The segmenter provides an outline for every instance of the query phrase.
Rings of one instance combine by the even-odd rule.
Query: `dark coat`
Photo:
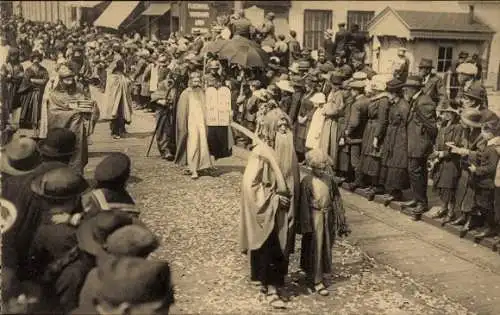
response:
[[[476,165],[476,170],[473,174],[473,183],[478,187],[484,189],[495,189],[494,181],[496,172],[496,170],[499,159],[498,153],[496,152],[496,148],[500,145],[500,141],[495,141],[498,143],[491,143],[491,140],[486,147],[479,151],[477,155],[472,155],[470,158],[470,163]],[[500,140],[500,136],[496,139]]]
[[[328,61],[332,61],[334,60],[335,50],[335,46],[334,42],[330,39],[324,39],[323,43],[323,47],[325,51],[325,57]]]
[[[453,142],[457,145],[460,141],[463,128],[459,123],[454,123],[439,130],[436,141],[436,151],[446,151],[445,156],[440,160],[433,173],[433,187],[438,188],[451,189],[456,188],[458,180],[460,176],[460,158],[458,155],[450,153],[450,148],[445,144],[448,142]]]
[[[314,106],[310,99],[315,92],[311,91],[308,93],[304,94],[301,100],[298,116],[307,117],[307,121],[303,124],[299,123],[298,118],[295,125],[295,147],[298,152],[306,152],[305,143],[306,139],[312,117],[314,113]]]
[[[346,129],[346,133],[348,133],[348,139],[361,143],[361,140],[363,137],[364,130],[368,120],[368,108],[370,104],[370,99],[363,95],[359,95],[352,104],[346,106],[346,118],[347,124]]]
[[[408,164],[408,140],[406,128],[410,107],[407,101],[400,97],[398,103],[390,105],[387,132],[383,143],[381,152],[382,164],[383,165],[390,168],[395,168],[406,169]]]
[[[296,89],[292,96],[291,104],[288,112],[288,116],[289,116],[293,124],[295,124],[300,108],[301,101],[304,94],[304,91],[301,89]]]
[[[411,110],[408,119],[407,131],[408,137],[412,141],[408,141],[408,157],[413,158],[426,158],[432,151],[435,138],[437,134],[436,119],[436,110],[435,112],[436,105],[429,96],[419,92],[410,102]]]
[[[434,74],[430,74],[429,78],[422,89],[423,93],[424,94],[429,96],[435,103],[439,104],[442,100],[446,99],[446,92],[444,84],[442,79],[438,76]]]
[[[346,30],[340,30],[335,34],[334,43],[334,50],[333,48],[334,53],[347,50],[347,45],[350,40],[351,40],[352,33]]]
[[[352,47],[360,52],[364,52],[364,45],[369,41],[369,37],[364,33],[359,31],[357,32],[353,32],[351,33],[351,37]]]
[[[388,124],[389,102],[386,92],[382,94],[379,95],[371,100],[368,106],[367,115],[368,121],[363,134],[362,147],[362,154],[364,155],[378,157],[380,156],[380,149],[376,149],[373,145],[374,138],[378,138],[379,148],[383,142]]]
[[[293,39],[288,42],[289,63],[290,64],[291,64],[296,61],[297,61],[300,56],[300,52],[301,50],[300,43],[295,39]]]

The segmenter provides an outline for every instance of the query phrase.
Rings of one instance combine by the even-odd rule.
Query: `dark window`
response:
[[[332,11],[322,10],[304,10],[304,47],[314,50],[322,46],[322,42],[324,38],[324,31],[332,28]]]
[[[451,66],[453,58],[453,48],[451,47],[445,47],[441,46],[438,51],[438,55],[437,72],[446,72]]]
[[[347,11],[347,27],[350,31],[352,25],[356,24],[360,26],[359,27],[360,31],[366,32],[368,24],[373,17],[375,12],[373,11]]]

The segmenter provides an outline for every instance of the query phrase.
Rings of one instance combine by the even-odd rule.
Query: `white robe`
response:
[[[188,125],[187,152],[187,158],[189,169],[194,172],[203,169],[209,168],[212,166],[210,156],[207,137],[207,130],[206,119],[205,104],[202,104],[201,99],[190,93],[188,111]]]
[[[322,107],[316,109],[312,117],[309,129],[307,134],[305,146],[309,149],[320,149],[321,141],[321,135],[323,127],[325,121],[324,108]]]

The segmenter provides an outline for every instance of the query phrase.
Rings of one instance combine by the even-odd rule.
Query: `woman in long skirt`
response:
[[[36,136],[37,136],[41,114],[41,107],[45,86],[49,79],[49,72],[40,64],[42,60],[42,55],[36,51],[31,56],[32,65],[25,71],[23,79],[18,91],[20,99],[21,108],[20,121],[20,127],[34,130]]]

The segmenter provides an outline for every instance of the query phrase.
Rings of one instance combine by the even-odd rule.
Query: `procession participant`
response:
[[[289,58],[288,45],[285,41],[285,35],[281,34],[277,36],[277,40],[273,48],[273,52],[275,56],[279,58],[281,66],[288,67],[289,63]]]
[[[180,96],[177,104],[176,125],[176,139],[177,149],[175,157],[176,164],[180,166],[188,166],[184,173],[188,176],[190,173],[192,179],[198,179],[198,171],[210,168],[213,166],[211,161],[207,138],[207,134],[206,115],[204,106],[205,102],[205,97],[204,92],[201,87],[201,80],[199,72],[192,72],[190,75],[190,86],[183,91]]]
[[[21,108],[19,120],[19,124],[20,128],[33,129],[37,137],[40,120],[42,99],[45,86],[48,81],[49,77],[48,71],[40,64],[43,57],[39,52],[35,51],[31,57],[32,65],[25,70],[23,80],[22,80],[18,90],[20,106]]]
[[[294,30],[290,30],[290,38],[288,42],[288,51],[289,55],[288,59],[289,61],[289,65],[291,65],[299,59],[301,49],[300,44],[297,40],[296,38],[297,34]]]
[[[97,258],[105,253],[118,256],[147,258],[151,252],[157,249],[159,243],[157,238],[149,229],[144,226],[134,222],[128,217],[116,211],[108,211],[110,212],[99,213],[94,217],[83,222],[79,227],[76,233],[78,242],[79,249]],[[79,295],[79,308],[85,308],[93,305],[94,298],[97,298],[96,294],[99,290],[99,272],[98,267],[94,267],[87,275]]]
[[[419,64],[419,75],[423,78],[423,82],[422,93],[428,95],[432,99],[434,103],[439,104],[447,99],[445,92],[445,88],[442,80],[437,74],[433,72],[433,63],[431,59],[422,58]]]
[[[31,190],[40,197],[44,210],[41,215],[41,223],[35,234],[33,243],[29,249],[30,259],[26,267],[28,271],[26,275],[31,280],[41,285],[45,296],[43,300],[58,302],[60,309],[67,313],[76,307],[78,303],[78,295],[86,275],[92,266],[92,262],[78,253],[75,231],[81,217],[80,195],[88,188],[88,184],[83,177],[68,167],[64,167],[51,170],[35,178],[31,183]]]
[[[496,150],[500,145],[500,118],[494,113],[488,110],[482,111],[483,119],[483,123],[481,133],[486,145],[481,148],[476,155],[470,156],[470,162],[469,171],[471,172],[474,185],[474,210],[480,213],[485,222],[486,228],[475,237],[480,239],[498,235],[498,227],[495,221],[495,213],[494,209],[495,195],[495,188],[494,183],[496,168],[499,161],[499,157]]]
[[[350,40],[351,36],[351,34],[346,28],[346,22],[342,22],[337,24],[339,29],[335,35],[334,39],[334,43],[333,52],[336,55],[343,51],[345,52],[346,57],[348,57],[347,54],[348,56],[347,48],[348,50],[347,44]]]
[[[410,111],[407,120],[408,154],[408,172],[412,194],[412,200],[403,204],[403,208],[408,209],[412,208],[414,218],[418,220],[421,215],[428,210],[427,189],[428,176],[427,163],[428,158],[432,151],[437,133],[436,104],[422,89],[423,85],[420,76],[409,76],[403,87],[403,94],[406,100],[410,105]]]
[[[342,149],[343,155],[348,155],[350,167],[354,173],[354,177],[350,176],[347,177],[347,182],[351,191],[353,191],[358,187],[364,188],[363,175],[361,171],[361,145],[364,131],[368,118],[368,106],[370,101],[365,95],[366,80],[367,76],[364,72],[358,72],[353,75],[353,81],[348,84],[351,94],[354,99],[353,104],[346,104],[345,115],[346,125],[339,141],[344,148]]]
[[[88,134],[86,124],[88,118],[90,120],[89,127],[92,130],[96,123],[99,115],[98,109],[94,102],[88,99],[84,92],[76,83],[74,79],[74,74],[66,67],[59,68],[59,83],[49,95],[48,122],[49,131],[54,128],[67,128],[74,132],[77,138],[76,149],[72,157],[70,165],[81,173],[88,161],[88,147],[87,138]],[[80,107],[80,104],[85,105],[85,107]]]
[[[304,161],[306,150],[306,144],[307,134],[312,116],[314,112],[314,106],[310,99],[316,92],[317,78],[311,76],[307,76],[305,83],[305,90],[302,97],[300,101],[300,106],[297,117],[294,130],[295,132],[295,147],[299,161],[300,162]]]
[[[89,63],[88,59],[84,54],[83,47],[79,46],[76,46],[73,51],[68,63],[68,66],[75,75],[76,82],[82,85],[89,98],[90,96],[89,83],[92,76],[92,69]]]
[[[145,78],[149,76],[149,90],[151,94],[157,91],[159,83],[165,79],[168,71],[167,66],[167,57],[163,54],[158,57],[158,59],[152,61],[154,62],[150,64],[146,70]]]
[[[155,52],[150,53],[148,49],[144,51],[145,57],[145,61],[146,65],[142,73],[139,78],[139,81],[141,85],[140,96],[141,101],[144,106],[144,110],[147,112],[153,112],[153,109],[151,108],[150,99],[151,91],[150,93],[151,68],[154,64],[157,59],[157,56]],[[148,51],[148,54],[145,53]]]
[[[459,121],[460,115],[459,110],[451,105],[442,102],[436,109],[441,121],[438,131],[434,153],[429,158],[433,164],[437,164],[431,168],[430,174],[433,179],[433,189],[437,190],[441,203],[439,210],[435,213],[434,218],[441,218],[445,217],[443,224],[448,223],[456,219],[454,210],[455,202],[455,191],[460,174],[460,160],[459,156],[450,152],[450,148],[445,144],[450,142],[456,144],[460,143],[462,132],[462,127]]]
[[[135,69],[131,75],[131,79],[134,83],[133,95],[137,104],[138,104],[138,109],[144,109],[147,104],[145,98],[141,95],[142,89],[142,76],[148,64],[147,64],[146,60],[149,56],[149,52],[146,50],[139,50],[137,53],[138,60],[135,65]],[[107,70],[112,73],[113,69]]]
[[[294,89],[294,91],[292,95],[291,102],[288,113],[287,113],[290,119],[292,124],[295,125],[296,121],[297,121],[298,113],[300,109],[301,102],[303,95],[305,92],[305,80],[300,76],[291,76],[291,84]]]
[[[82,203],[86,218],[94,216],[99,212],[106,211],[118,210],[126,213],[132,217],[138,217],[139,213],[134,200],[126,189],[127,182],[130,176],[131,166],[130,158],[126,154],[120,153],[112,153],[96,166],[94,177],[96,184],[93,190],[82,197]]]
[[[358,72],[363,72],[367,74],[367,79],[371,80],[373,76],[377,74],[372,68],[366,65],[365,64],[365,53],[363,52],[357,52],[351,55],[351,62],[353,69],[353,71]]]
[[[387,89],[389,101],[388,126],[381,150],[381,165],[380,180],[385,189],[385,193],[384,197],[386,206],[391,200],[400,200],[402,197],[402,191],[409,188],[408,165],[408,149],[407,120],[410,110],[410,106],[404,98],[402,89],[405,83],[397,79],[393,79],[387,83]]]
[[[469,169],[470,163],[469,157],[486,145],[486,141],[482,138],[481,127],[482,113],[478,109],[472,108],[466,108],[461,112],[460,122],[462,126],[462,131],[461,138],[459,143],[451,147],[451,153],[460,155],[460,167],[461,173],[457,185],[455,196],[455,208],[454,212],[460,216],[450,224],[454,225],[463,225],[460,231],[460,236],[462,237],[473,228],[476,223],[474,219],[476,213],[473,212],[474,198],[474,183],[472,179],[472,175]]]
[[[495,215],[495,221],[498,227],[499,225],[500,227],[500,160],[497,165],[495,179],[494,183],[495,187],[495,199],[494,203]],[[496,149],[497,154],[500,158],[500,147],[499,145]]]
[[[158,147],[161,157],[169,161],[173,161],[176,150],[176,134],[176,109],[179,96],[181,92],[180,83],[180,73],[177,71],[171,71],[165,79],[159,83],[158,90],[152,94],[151,99],[153,103],[157,105],[157,127],[156,138]]]
[[[255,131],[256,127],[256,114],[258,110],[259,100],[258,94],[262,87],[261,81],[257,80],[252,80],[249,85],[251,93],[251,95],[248,99],[243,105],[241,109],[242,120],[243,126],[252,131]]]
[[[324,126],[325,118],[324,105],[326,102],[326,98],[323,93],[317,92],[310,98],[310,102],[314,105],[314,111],[312,115],[309,127],[307,133],[305,145],[306,149],[325,149],[321,147],[321,139],[322,131]]]
[[[333,272],[332,250],[336,238],[348,235],[350,231],[346,221],[345,212],[337,185],[328,171],[332,159],[325,153],[317,148],[306,153],[307,164],[312,170],[312,174],[305,176],[301,182],[300,206],[297,219],[298,234],[302,234],[301,256],[300,261],[301,268],[306,272],[308,280],[316,292],[323,296],[330,295],[324,280],[324,275]]]
[[[384,187],[380,185],[381,155],[381,148],[384,141],[388,125],[389,101],[389,96],[386,90],[386,85],[389,80],[388,76],[380,75],[374,75],[371,81],[371,90],[375,93],[370,99],[367,112],[368,118],[367,125],[363,133],[361,157],[361,172],[368,180],[369,186],[367,190],[368,194],[368,200],[373,200],[376,195],[384,194]]]
[[[124,64],[122,60],[118,60],[113,71],[108,76],[108,80],[105,92],[104,99],[105,110],[103,118],[110,120],[111,136],[115,139],[120,139],[126,132],[125,125],[131,123],[132,117],[131,81],[124,75]]]
[[[242,182],[242,201],[240,231],[240,249],[249,256],[251,281],[262,284],[261,292],[266,293],[266,299],[273,308],[284,308],[286,304],[282,297],[285,276],[288,272],[289,254],[293,250],[294,238],[295,214],[300,188],[298,167],[293,148],[292,135],[288,128],[281,129],[281,124],[287,121],[287,117],[278,108],[267,113],[262,122],[262,127],[259,131],[258,136],[265,144],[257,143],[253,149],[244,172]],[[258,223],[257,214],[265,217],[264,224]]]
[[[279,102],[279,108],[281,108],[284,112],[288,114],[291,106],[292,100],[292,96],[295,90],[294,89],[291,83],[288,79],[284,79],[286,80],[281,80],[277,82],[276,86],[280,89],[281,93],[281,96]]]
[[[5,122],[9,122],[9,117],[12,113],[13,118],[11,124],[16,130],[18,126],[14,125],[19,122],[20,107],[18,91],[24,76],[24,69],[20,61],[19,50],[16,48],[10,48],[6,57],[6,63],[1,63],[0,72],[1,92],[2,112],[2,118]],[[3,127],[1,131],[5,130]]]
[[[146,315],[161,314],[168,314],[169,309],[174,302],[174,292],[171,277],[170,267],[166,262],[147,260],[137,257],[118,256],[107,254],[98,257],[97,262],[97,277],[96,286],[98,289],[95,293],[96,297],[91,305],[83,305],[77,309],[73,310],[72,315],[117,314],[121,315],[130,314],[142,314]]]
[[[334,32],[332,29],[327,29],[324,33],[323,47],[325,54],[325,59],[328,61],[332,62],[334,61],[335,49],[335,44],[333,40]]]
[[[207,139],[213,168],[215,165],[215,160],[218,159],[227,157],[231,155],[232,141],[229,136],[229,126],[232,116],[231,93],[228,87],[223,85],[223,82],[220,77],[213,77],[211,74],[212,78],[212,85],[207,87],[205,90],[205,103],[207,134]]]

